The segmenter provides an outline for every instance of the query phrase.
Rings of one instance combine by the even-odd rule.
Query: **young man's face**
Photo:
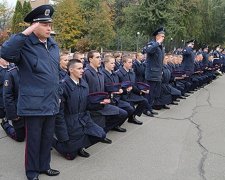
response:
[[[51,23],[42,23],[40,21],[38,26],[34,31],[34,32],[39,39],[46,39],[50,37],[51,29],[51,25],[52,27]]]
[[[74,59],[76,59],[82,62],[83,64],[84,60],[84,54],[75,54]]]
[[[69,70],[71,75],[77,79],[83,78],[82,77],[84,71],[83,68],[83,64],[81,63],[75,63],[72,67],[71,66]]]
[[[60,67],[63,69],[67,69],[67,65],[69,61],[69,55],[64,55],[60,57]]]
[[[133,66],[132,61],[132,59],[131,58],[127,59],[127,60],[123,65],[125,68],[129,70],[132,69],[132,64]]]
[[[93,58],[89,58],[90,63],[93,67],[97,68],[101,66],[101,58],[100,53],[94,53],[93,56]]]
[[[137,54],[137,60],[141,61],[144,60],[143,55],[144,54],[138,53]]]
[[[113,71],[115,66],[115,59],[114,58],[110,58],[110,60],[109,61],[105,63],[105,68],[111,71]]]

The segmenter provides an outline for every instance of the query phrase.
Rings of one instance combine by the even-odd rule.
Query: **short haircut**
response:
[[[67,67],[68,71],[69,69],[70,68],[76,64],[79,63],[83,64],[82,63],[80,60],[76,59],[72,59],[68,62]]]
[[[121,53],[117,52],[116,52],[112,55],[116,58],[121,57]]]
[[[83,55],[83,53],[79,52],[74,52],[73,57],[75,59],[77,59],[77,57],[75,56],[79,55]]]
[[[115,59],[114,56],[110,55],[106,55],[103,60],[103,62],[104,64],[109,62],[110,60],[111,59]]]
[[[132,61],[132,57],[129,55],[123,55],[122,58],[122,63],[126,63],[130,58]]]
[[[69,55],[70,54],[68,50],[62,50],[60,53],[60,57],[67,55]]]
[[[88,62],[89,60],[89,59],[94,57],[94,53],[100,53],[96,50],[92,50],[88,52],[87,56]]]

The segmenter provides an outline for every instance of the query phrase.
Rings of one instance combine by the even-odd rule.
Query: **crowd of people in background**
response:
[[[62,50],[60,56],[60,71],[59,75],[63,93],[62,96],[62,110],[57,116],[55,132],[56,137],[52,146],[68,159],[73,159],[78,155],[90,156],[83,149],[99,141],[107,143],[113,142],[106,137],[107,132],[111,130],[122,132],[126,132],[126,129],[121,127],[126,120],[130,123],[141,125],[141,121],[136,118],[143,114],[146,116],[153,117],[159,113],[153,110],[170,109],[169,105],[178,105],[179,99],[185,99],[192,93],[208,84],[218,76],[225,72],[225,50],[219,44],[210,53],[208,46],[204,46],[198,51],[191,47],[194,57],[194,68],[184,69],[184,60],[188,50],[195,41],[190,41],[184,49],[180,48],[172,53],[165,54],[163,61],[162,74],[161,89],[160,93],[151,106],[148,98],[151,88],[148,84],[145,78],[146,60],[146,55],[141,52],[105,52],[101,54],[96,50],[85,53],[78,52],[72,53],[66,50]],[[8,136],[19,142],[25,141],[25,126],[23,118],[17,116],[17,105],[19,82],[18,68],[14,63],[9,63],[1,57],[0,63],[1,81],[0,113],[2,120],[1,125]],[[83,122],[89,126],[86,133],[82,128],[82,138],[77,130],[83,126],[82,124],[76,124],[70,125],[68,114],[80,114],[81,112],[86,114],[81,116],[87,116],[91,121]],[[78,145],[74,144],[63,147],[62,143],[69,140],[73,141],[78,138]],[[72,88],[74,82],[80,86],[75,86],[77,89]],[[93,143],[84,143],[86,138]],[[75,130],[68,131],[71,128]],[[98,132],[95,137],[96,130]],[[89,135],[88,131],[91,131]],[[61,133],[66,135],[60,135]]]

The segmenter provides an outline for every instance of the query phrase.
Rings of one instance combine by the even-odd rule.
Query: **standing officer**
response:
[[[152,108],[154,102],[160,95],[161,88],[162,74],[163,63],[164,55],[164,49],[162,44],[164,40],[165,36],[165,31],[163,27],[162,27],[158,29],[152,34],[154,36],[153,40],[148,43],[147,46],[144,47],[143,52],[146,53],[147,53],[146,63],[145,78],[150,86],[150,92],[148,98],[149,103]]]
[[[184,48],[183,53],[183,60],[181,64],[182,69],[186,72],[187,75],[192,75],[194,72],[194,63],[195,55],[193,51],[194,45],[195,40],[189,40],[191,41],[187,41],[187,46]]]
[[[54,40],[50,38],[51,26],[52,21],[51,17],[54,11],[53,7],[49,5],[42,5],[33,10],[25,17],[24,21],[31,24],[29,27],[22,32],[11,37],[8,41],[4,43],[1,50],[1,54],[3,58],[10,62],[16,63],[18,65],[20,78],[19,87],[17,115],[24,118],[26,125],[26,139],[25,162],[26,175],[28,180],[37,180],[40,173],[50,176],[55,176],[59,174],[59,171],[50,168],[50,162],[51,156],[50,151],[52,143],[55,123],[55,116],[59,110],[59,49]]]

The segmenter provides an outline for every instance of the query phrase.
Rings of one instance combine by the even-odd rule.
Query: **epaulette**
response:
[[[15,69],[18,70],[19,70],[17,66],[13,66],[15,67],[11,67],[11,68],[6,71],[9,72]]]

